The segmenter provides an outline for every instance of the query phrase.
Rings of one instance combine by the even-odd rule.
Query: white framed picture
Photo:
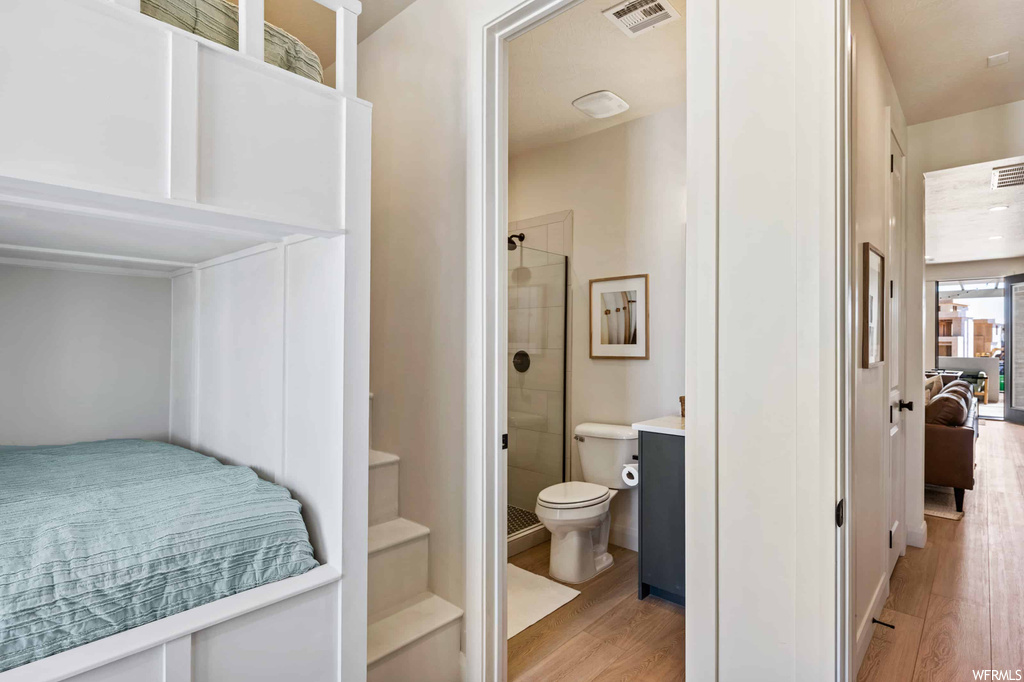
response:
[[[648,274],[590,280],[590,357],[594,359],[608,358],[625,359],[649,359],[649,297]]]

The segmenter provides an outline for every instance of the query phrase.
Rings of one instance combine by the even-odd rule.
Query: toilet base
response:
[[[610,553],[606,552],[595,559],[596,569],[595,575],[599,574],[613,566],[614,560]]]

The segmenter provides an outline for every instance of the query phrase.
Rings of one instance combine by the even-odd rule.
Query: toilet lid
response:
[[[593,483],[578,481],[573,481],[553,485],[541,491],[538,496],[538,503],[544,506],[559,508],[591,506],[602,502],[609,497],[609,489],[605,486]]]

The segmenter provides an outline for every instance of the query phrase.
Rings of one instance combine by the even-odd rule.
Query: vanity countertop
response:
[[[679,436],[685,436],[685,418],[678,416],[666,416],[632,424],[632,428],[638,431],[644,431]]]

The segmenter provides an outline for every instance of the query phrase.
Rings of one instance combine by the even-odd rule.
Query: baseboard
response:
[[[888,575],[883,574],[882,578],[877,586],[864,619],[857,628],[856,637],[854,644],[854,675],[856,675],[866,654],[874,633],[874,625],[871,620],[879,616],[889,593]]]
[[[919,548],[924,548],[927,541],[927,526],[926,521],[922,518],[920,525],[916,528],[910,527],[908,523],[907,539],[907,545]]]
[[[543,525],[535,528],[529,529],[516,534],[508,539],[507,556],[511,557],[533,547],[543,543],[550,539],[550,533]]]
[[[610,529],[609,540],[610,543],[633,551],[638,551],[639,546],[638,533],[637,529],[626,526],[614,526]]]

